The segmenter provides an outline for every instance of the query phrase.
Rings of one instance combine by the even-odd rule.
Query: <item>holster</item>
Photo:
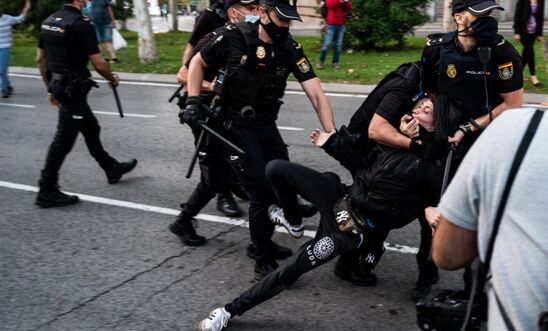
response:
[[[92,78],[84,78],[67,74],[52,73],[51,75],[50,88],[56,100],[62,102],[73,101],[85,101],[88,93],[92,87],[98,87],[98,85]]]

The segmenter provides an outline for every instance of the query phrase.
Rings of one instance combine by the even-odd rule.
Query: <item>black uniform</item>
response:
[[[87,95],[93,83],[90,79],[91,75],[87,67],[89,55],[100,53],[94,28],[87,17],[83,16],[81,11],[71,6],[66,7],[48,17],[42,24],[39,45],[45,52],[49,82],[49,90],[60,103],[57,131],[49,149],[44,168],[41,174],[40,185],[41,191],[54,190],[58,180],[58,173],[65,158],[72,148],[80,131],[83,135],[89,151],[106,173],[108,178],[112,182],[120,164],[104,150],[99,137],[100,127],[96,118],[87,103]]]
[[[191,220],[216,194],[224,195],[225,197],[230,195],[230,189],[238,184],[235,173],[226,160],[222,143],[207,134],[198,155],[198,159],[200,170],[200,181],[190,197],[186,202],[181,204],[182,209],[178,219],[183,222]],[[195,47],[192,55],[185,65],[188,67],[193,56],[198,52],[214,38],[223,33],[225,28],[223,26],[208,34],[202,37]],[[215,95],[208,92],[199,95],[205,105],[210,105]],[[204,75],[204,80],[211,81],[216,77],[217,72],[208,68]],[[192,130],[197,142],[201,130]],[[238,216],[241,211],[236,209],[233,216]]]
[[[222,1],[219,1],[207,9],[203,10],[197,18],[191,35],[188,41],[188,43],[194,47],[196,47],[202,37],[220,27],[224,26],[227,21],[227,15],[224,9],[224,5]]]
[[[276,126],[275,122],[282,100],[288,75],[292,72],[300,83],[316,77],[300,45],[290,37],[282,44],[270,44],[262,42],[257,35],[258,24],[245,23],[229,24],[225,31],[200,51],[201,55],[210,68],[217,70],[221,68],[226,70],[226,77],[221,98],[225,122],[229,128],[225,133],[226,137],[246,152],[246,158],[230,153],[229,161],[235,170],[241,183],[250,199],[249,216],[251,239],[254,245],[257,264],[262,265],[273,262],[273,243],[271,239],[274,226],[269,220],[267,213],[268,206],[275,202],[274,195],[267,182],[264,173],[265,166],[270,160],[279,159],[288,160],[287,148]]]
[[[424,63],[426,90],[432,92],[448,96],[454,102],[458,104],[463,115],[463,123],[470,121],[488,113],[486,106],[486,92],[484,77],[484,68],[479,58],[478,47],[469,52],[463,52],[458,46],[456,32],[430,35],[421,57]],[[483,45],[491,48],[491,60],[487,65],[487,91],[489,107],[493,109],[502,102],[500,94],[518,90],[523,87],[522,63],[517,50],[502,37],[498,36],[496,43],[489,45]],[[475,134],[465,136],[463,143],[467,150],[480,133],[479,129]]]
[[[321,173],[301,165],[281,160],[271,161],[266,168],[266,175],[282,205],[292,202],[284,199],[298,194],[318,208],[320,215],[320,221],[315,238],[306,243],[276,269],[224,307],[232,316],[241,315],[255,306],[273,297],[295,282],[303,274],[329,261],[339,255],[358,249],[367,255],[365,259],[373,268],[384,251],[382,244],[384,238],[378,241],[377,236],[371,234],[378,231],[384,232],[404,226],[415,219],[417,214],[426,206],[426,197],[431,194],[423,189],[427,181],[434,180],[439,182],[440,176],[433,178],[427,175],[432,172],[440,173],[440,167],[424,161],[410,152],[377,145],[375,149],[379,156],[370,168],[357,173],[355,182],[349,187],[344,186],[337,175],[329,172]],[[340,231],[335,217],[334,204],[345,195],[349,198],[354,209],[359,210],[366,220],[366,228],[362,234]]]

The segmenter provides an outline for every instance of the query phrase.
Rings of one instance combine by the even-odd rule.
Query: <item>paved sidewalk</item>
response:
[[[175,72],[173,75],[163,74],[139,73],[123,73],[117,72],[117,73],[122,81],[138,81],[160,83],[177,85]],[[374,89],[375,85],[367,85],[335,83],[322,83],[322,86],[325,92],[330,93],[341,93],[359,95],[367,95]],[[524,102],[528,104],[539,104],[543,102],[548,102],[548,95],[544,94],[524,93]],[[39,72],[37,68],[18,67],[10,67],[9,70],[10,74],[22,74],[39,75]],[[287,85],[287,90],[298,91],[302,90],[300,84],[291,80]],[[93,76],[97,78],[101,77],[97,73],[93,71]]]

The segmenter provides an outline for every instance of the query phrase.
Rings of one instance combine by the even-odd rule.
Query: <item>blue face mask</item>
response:
[[[245,22],[253,23],[253,24],[257,22],[260,18],[260,16],[256,15],[246,15],[245,18]]]

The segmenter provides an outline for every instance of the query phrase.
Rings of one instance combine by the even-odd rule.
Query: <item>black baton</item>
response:
[[[201,148],[205,134],[205,130],[201,130],[201,131],[198,138],[193,156],[185,177],[190,179]]]
[[[123,110],[122,107],[117,90],[117,88],[116,86],[112,86],[113,93],[114,95],[118,110],[120,117],[123,118],[124,116]]]
[[[180,85],[177,89],[168,100],[169,103],[171,103],[175,97],[177,97],[180,91],[183,89],[184,85]]]
[[[237,153],[243,156],[246,154],[244,151],[234,144],[221,135],[211,128],[205,124],[204,123],[200,123],[200,127],[201,126],[203,130],[205,130],[212,135],[222,142],[225,145]]]

